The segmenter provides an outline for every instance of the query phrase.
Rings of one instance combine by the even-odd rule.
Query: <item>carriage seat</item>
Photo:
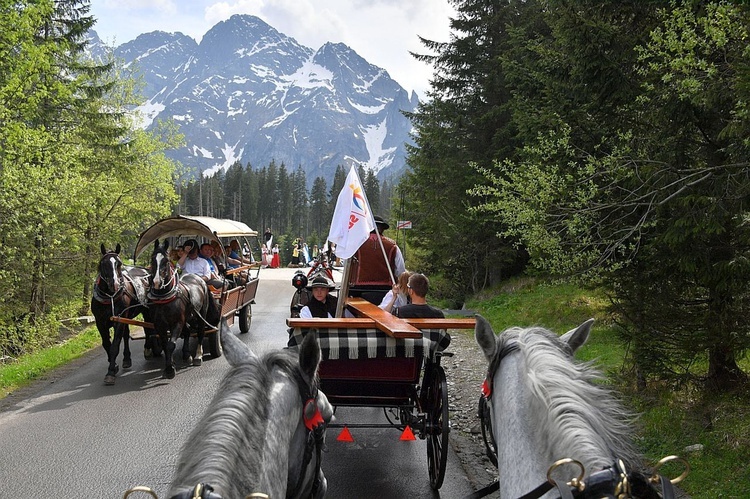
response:
[[[360,405],[392,407],[408,403],[416,397],[416,387],[419,383],[421,369],[425,358],[433,358],[450,344],[450,336],[445,329],[424,329],[422,338],[394,338],[377,329],[352,329],[320,328],[318,334],[322,359],[319,369],[321,388],[333,405]],[[296,327],[291,332],[287,348],[296,348],[311,329]]]

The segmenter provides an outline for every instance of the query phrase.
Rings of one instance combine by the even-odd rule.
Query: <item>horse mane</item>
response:
[[[540,432],[548,436],[546,452],[555,459],[574,456],[585,465],[587,471],[612,465],[616,459],[621,459],[629,470],[641,469],[641,458],[632,443],[632,426],[635,416],[625,409],[612,390],[601,383],[604,377],[591,363],[574,361],[571,348],[555,334],[541,327],[522,328],[516,327],[505,331],[499,336],[498,354],[508,343],[515,343],[523,356],[527,373],[525,383],[539,405],[533,412],[539,419],[537,423]]]
[[[281,369],[299,387],[305,383],[299,371],[297,355],[285,350],[274,350],[261,357],[253,357],[246,362],[230,368],[222,380],[204,415],[196,425],[182,448],[172,483],[171,493],[194,487],[197,483],[208,483],[221,492],[223,497],[243,497],[257,489],[266,430],[269,420],[267,413],[270,405],[270,388],[274,369]]]

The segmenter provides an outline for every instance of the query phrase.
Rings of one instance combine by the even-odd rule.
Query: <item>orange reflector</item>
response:
[[[355,441],[354,440],[350,432],[346,426],[342,429],[342,430],[337,438],[337,441],[351,442]]]
[[[400,436],[400,440],[405,441],[416,440],[416,438],[413,433],[409,425],[408,427],[408,424]]]

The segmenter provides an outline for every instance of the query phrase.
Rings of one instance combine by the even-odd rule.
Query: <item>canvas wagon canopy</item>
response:
[[[157,222],[142,233],[135,248],[134,257],[139,256],[144,249],[153,244],[155,240],[170,237],[190,236],[195,237],[204,237],[210,240],[237,237],[255,237],[259,234],[244,223],[228,219],[219,219],[211,217],[181,215],[163,219]]]

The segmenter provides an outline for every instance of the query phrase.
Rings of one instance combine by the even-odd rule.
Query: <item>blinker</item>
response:
[[[314,398],[306,400],[303,410],[303,418],[306,428],[310,431],[312,431],[319,426],[326,423],[325,422]]]

